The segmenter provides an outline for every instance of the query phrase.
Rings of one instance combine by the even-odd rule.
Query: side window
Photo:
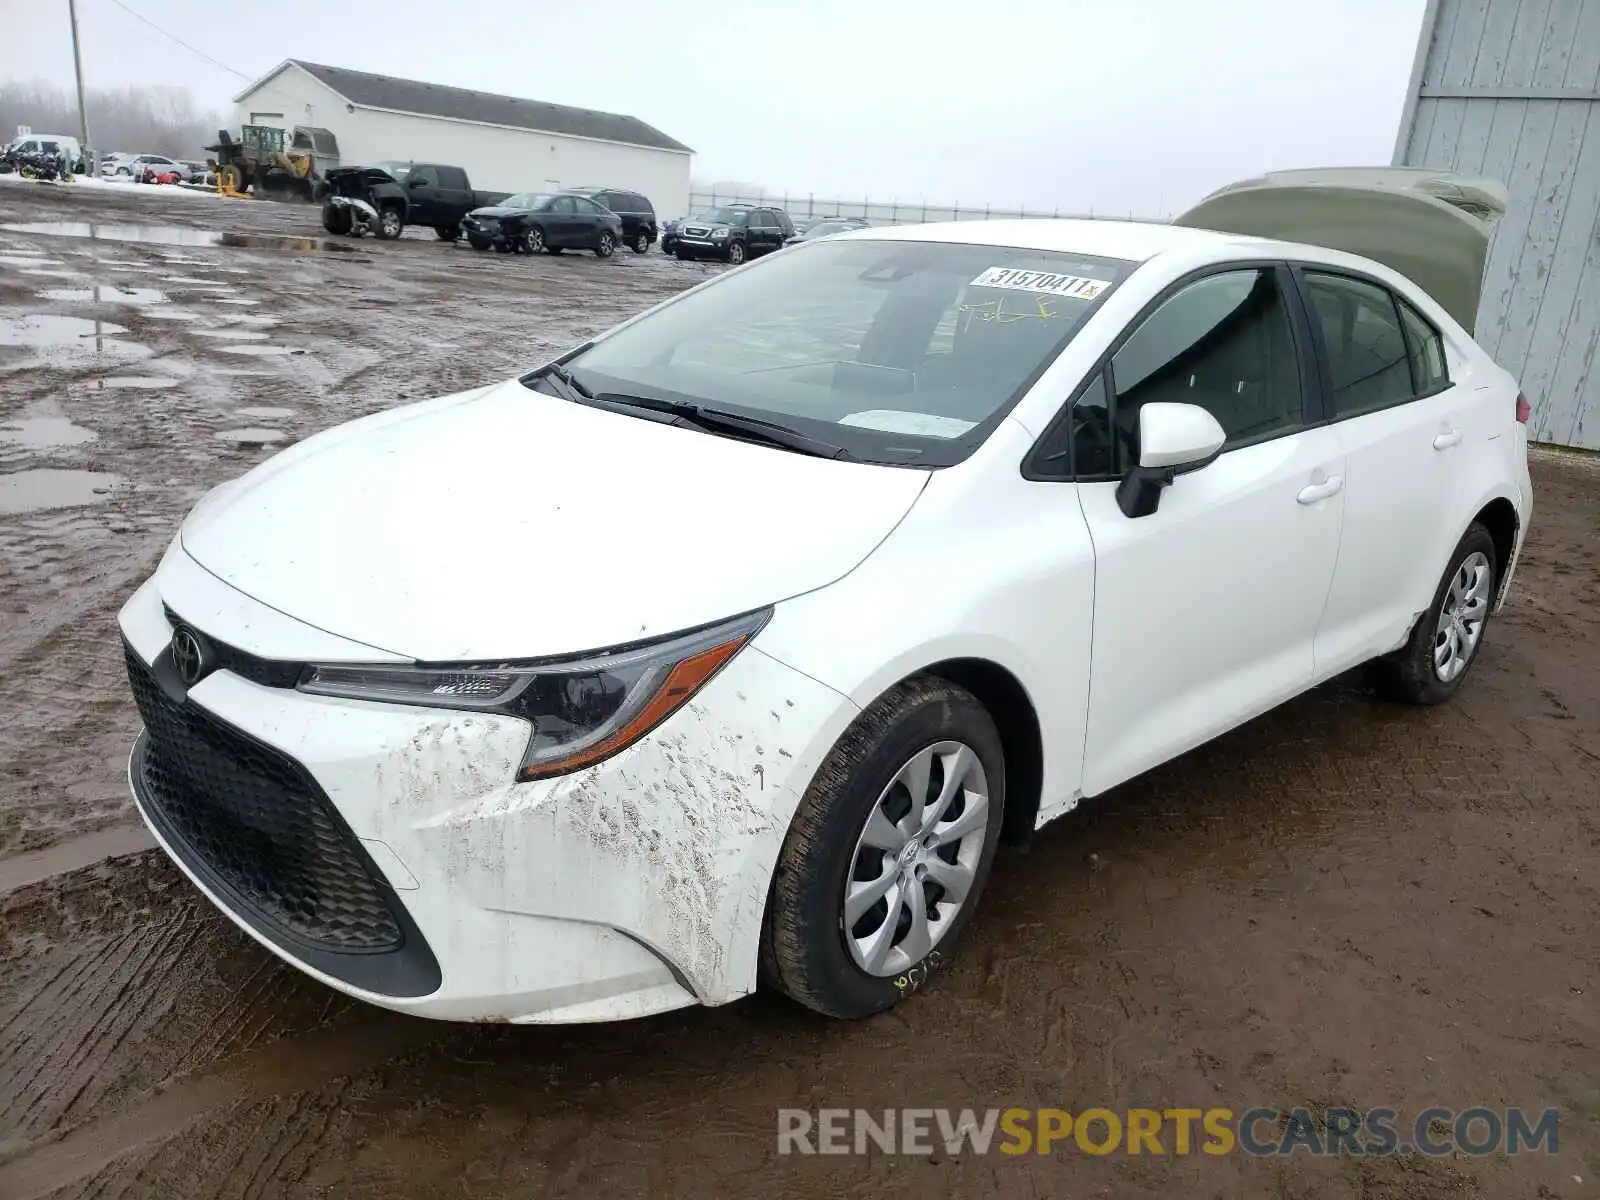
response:
[[[592,215],[598,215],[608,210],[603,205],[587,198],[575,198],[574,203],[580,212]]]
[[[1305,275],[1309,304],[1322,336],[1328,362],[1330,402],[1335,417],[1344,419],[1410,400],[1414,393],[1406,343],[1393,297],[1384,287],[1348,277],[1307,271]]]
[[[633,194],[626,198],[631,210],[654,220],[655,214],[653,208],[648,199],[641,195]]]
[[[577,206],[573,197],[567,196],[560,196],[555,198],[551,205],[551,210],[557,213],[570,214],[577,211]]]
[[[440,186],[447,188],[463,190],[467,189],[467,178],[464,170],[459,167],[438,167],[438,177]]]
[[[1173,295],[1142,322],[1111,360],[1113,439],[1117,451],[1114,470],[1119,474],[1137,461],[1137,412],[1143,404],[1155,401],[1197,404],[1212,412],[1227,435],[1228,447],[1292,431],[1303,424],[1303,407],[1298,360],[1289,313],[1274,268],[1227,271],[1202,278]]]
[[[421,166],[413,169],[409,174],[408,183],[414,186],[418,185],[432,187],[439,186],[439,177],[437,171],[432,166]]]
[[[1441,390],[1450,383],[1442,338],[1438,330],[1411,306],[1403,301],[1397,301],[1406,335],[1415,390],[1419,395]]]

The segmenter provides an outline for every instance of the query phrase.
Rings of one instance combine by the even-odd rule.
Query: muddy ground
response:
[[[1600,469],[1586,459],[1540,456],[1536,522],[1513,596],[1462,696],[1437,711],[1392,708],[1341,679],[1106,797],[1045,831],[1030,852],[1004,854],[957,966],[902,1011],[856,1025],[830,1024],[771,996],[623,1025],[544,1030],[435,1025],[355,1004],[280,965],[217,915],[150,845],[133,820],[123,775],[136,720],[119,664],[113,616],[197,495],[291,440],[370,410],[499,378],[715,270],[649,257],[498,258],[416,237],[325,250],[311,210],[268,204],[0,183],[0,1197],[484,1197],[650,1195],[1443,1198],[1589,1196],[1600,1186],[1600,618]],[[1393,1107],[1410,1116],[1431,1104],[1560,1109],[1558,1155],[1343,1160],[1089,1156],[1070,1148],[1045,1157],[779,1157],[777,1107]],[[98,238],[5,227],[93,220]],[[249,241],[277,234],[314,239],[298,249]]]

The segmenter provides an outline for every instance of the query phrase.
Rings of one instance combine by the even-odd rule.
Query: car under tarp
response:
[[[1424,289],[1469,332],[1474,329],[1489,245],[1495,222],[1505,213],[1509,197],[1502,182],[1423,168],[1387,167],[1348,167],[1277,171],[1235,183],[1214,192],[1172,221],[1175,225],[1310,244],[1363,256],[1396,270]]]

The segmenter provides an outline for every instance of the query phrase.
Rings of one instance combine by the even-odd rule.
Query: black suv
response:
[[[602,187],[583,187],[567,190],[591,199],[620,216],[623,223],[623,240],[635,253],[644,254],[657,239],[660,230],[651,201],[639,193],[616,188]]]
[[[783,209],[769,206],[758,207],[750,204],[728,204],[684,219],[677,232],[674,249],[678,258],[716,257],[735,265],[757,255],[780,249],[795,232],[794,224]]]

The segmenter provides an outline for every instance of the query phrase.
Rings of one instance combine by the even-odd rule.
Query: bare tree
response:
[[[224,122],[220,114],[200,110],[187,87],[159,85],[88,91],[88,114],[96,150],[155,153],[181,159],[203,158],[203,146],[214,141]],[[34,81],[0,83],[0,142],[8,141],[18,125],[27,125],[37,132],[76,134],[79,124],[74,94],[47,81]]]

